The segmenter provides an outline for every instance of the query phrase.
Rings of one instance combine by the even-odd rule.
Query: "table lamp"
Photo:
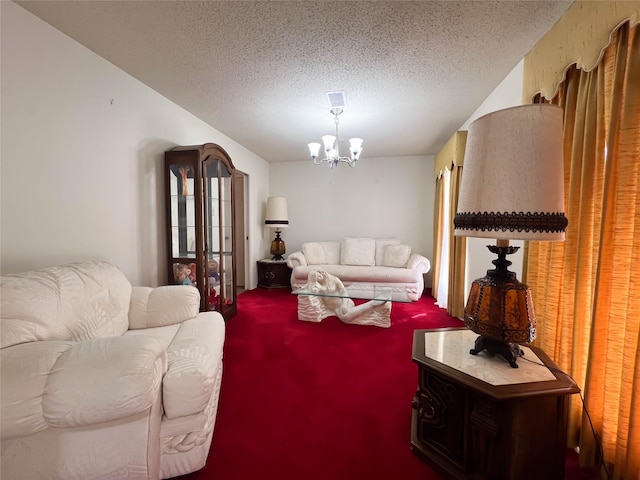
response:
[[[516,252],[519,247],[509,246],[510,239],[528,240],[562,241],[568,222],[564,214],[563,131],[563,112],[560,107],[548,104],[533,104],[509,108],[491,113],[477,119],[469,127],[457,212],[454,221],[454,235],[497,239],[496,245],[486,247],[499,257],[492,262],[496,269],[487,271],[487,276],[473,281],[464,312],[464,324],[479,336],[470,352],[475,355],[486,349],[491,356],[501,354],[513,368],[517,368],[516,359],[524,354],[518,345],[534,341],[536,334],[536,321],[530,288],[517,280],[515,273],[508,270],[510,263],[505,256]]]
[[[286,251],[285,247],[285,243],[280,237],[281,229],[289,227],[288,216],[287,201],[285,197],[268,197],[267,200],[265,220],[265,225],[275,229],[276,237],[271,243],[270,252],[273,256],[272,260],[284,260],[283,256]]]

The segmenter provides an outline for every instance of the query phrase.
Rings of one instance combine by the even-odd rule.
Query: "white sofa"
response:
[[[377,239],[362,237],[346,237],[340,242],[310,242],[302,244],[302,250],[294,252],[287,257],[287,265],[292,269],[291,282],[292,289],[302,288],[307,282],[310,271],[319,269],[336,276],[346,285],[353,283],[365,283],[390,286],[399,291],[406,291],[411,301],[417,301],[424,291],[424,274],[430,270],[430,262],[426,257],[411,251],[411,247],[394,238]]]
[[[84,262],[0,277],[1,391],[0,431],[2,447],[0,469],[5,479],[104,479],[127,478],[153,479],[175,477],[204,467],[212,439],[222,375],[222,356],[225,333],[224,319],[216,312],[199,313],[199,292],[189,286],[133,287],[117,267],[103,262]]]

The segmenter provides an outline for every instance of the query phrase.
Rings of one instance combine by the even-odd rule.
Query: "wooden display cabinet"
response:
[[[165,174],[168,283],[191,285],[199,290],[201,297],[201,311],[219,311],[227,320],[237,313],[236,268],[234,245],[234,203],[232,194],[234,166],[227,152],[216,144],[208,143],[200,146],[179,146],[165,153]]]

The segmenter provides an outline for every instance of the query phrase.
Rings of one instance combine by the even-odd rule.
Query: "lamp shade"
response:
[[[563,116],[561,107],[548,104],[533,104],[509,108],[491,113],[475,120],[469,127],[457,212],[454,221],[454,235],[503,239],[536,240],[563,240],[567,222],[564,212],[563,134]]]
[[[283,228],[287,228],[289,226],[288,215],[287,201],[285,197],[268,197],[267,201],[265,219],[265,225],[272,228],[279,230]]]

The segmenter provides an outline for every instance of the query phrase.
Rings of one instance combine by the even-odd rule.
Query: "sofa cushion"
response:
[[[327,260],[323,246],[318,242],[309,242],[302,244],[302,250],[306,258],[307,264],[311,265],[328,264]]]
[[[388,245],[397,245],[401,243],[399,239],[391,238],[387,238],[383,239],[375,239],[376,248],[375,251],[375,264],[379,266],[383,265],[383,259],[385,247]]]
[[[357,238],[345,237],[342,243],[341,256],[341,265],[366,266],[375,266],[375,240],[371,238]]]
[[[48,268],[42,270],[4,275],[0,278],[0,295],[2,299],[2,306],[0,328],[0,344],[2,348],[26,342],[50,340],[70,340],[79,342],[100,337],[120,335],[127,330],[131,285],[125,276],[116,266],[103,262],[83,262]]]
[[[167,363],[167,355],[161,344],[152,338],[141,336],[137,337],[116,336],[96,339],[72,345],[60,355],[48,376],[42,396],[42,405],[43,415],[49,425],[60,428],[83,426],[118,420],[146,410],[159,398],[160,388]]]
[[[411,247],[407,245],[399,244],[401,245],[387,245],[384,250],[383,262],[383,266],[403,268],[406,266],[411,254]]]
[[[296,267],[294,280],[298,280],[302,283],[306,283],[306,280],[310,271],[320,269],[338,277],[345,285],[352,283],[376,283],[380,284],[411,283],[420,282],[422,279],[422,274],[418,271],[406,268],[401,268],[378,266],[328,265],[324,265],[320,267],[314,266],[302,266]]]
[[[324,248],[326,259],[327,264],[336,264],[334,265],[340,264],[341,252],[341,242],[319,242],[322,246]]]

